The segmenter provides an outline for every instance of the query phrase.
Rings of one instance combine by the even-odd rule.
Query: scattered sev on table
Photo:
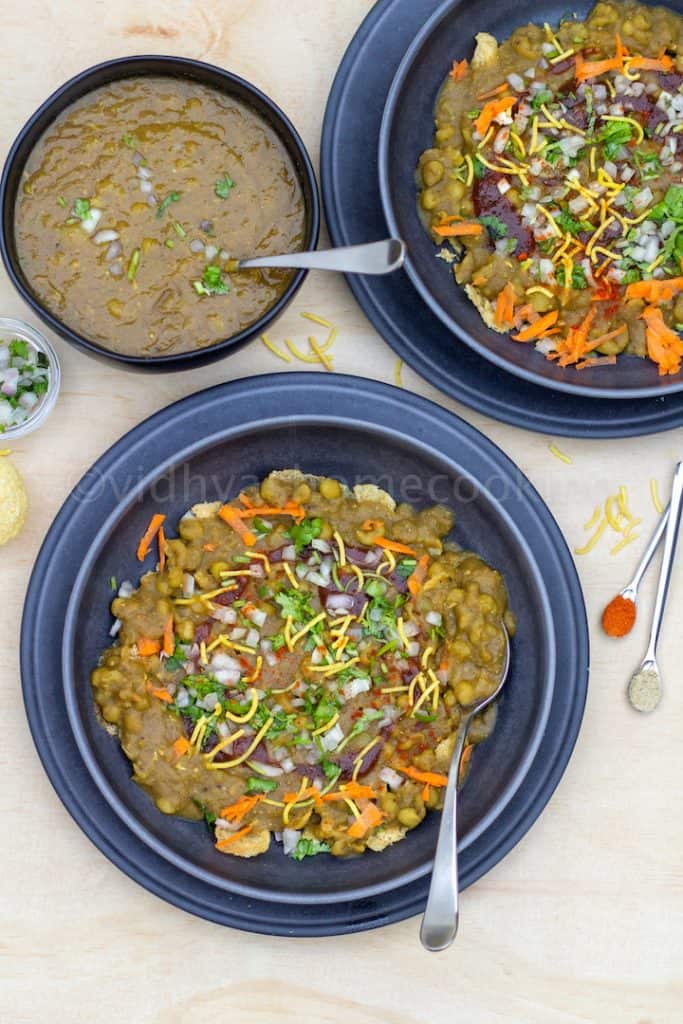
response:
[[[603,504],[598,504],[589,520],[584,525],[584,531],[593,531],[585,544],[574,549],[575,555],[586,555],[595,548],[604,534],[610,531],[618,535],[620,539],[610,548],[610,554],[615,555],[639,536],[634,532],[637,526],[641,524],[642,518],[635,518],[628,507],[628,499],[626,487],[620,486],[616,494],[609,495]]]
[[[316,314],[309,312],[302,312],[301,317],[327,330],[328,334],[326,340],[321,343],[312,335],[308,336],[309,352],[303,352],[292,340],[285,338],[284,341],[287,351],[282,350],[265,334],[261,334],[261,341],[271,353],[281,360],[290,363],[294,360],[304,363],[321,365],[330,373],[334,368],[329,352],[336,338],[339,329],[328,320]]]

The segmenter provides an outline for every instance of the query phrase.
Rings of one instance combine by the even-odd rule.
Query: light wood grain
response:
[[[120,434],[166,403],[216,382],[251,374],[292,369],[256,343],[229,360],[193,373],[142,378],[95,364],[56,339],[64,370],[64,393],[47,427],[16,446],[16,462],[28,480],[32,508],[23,537],[0,550],[0,674],[2,717],[0,748],[0,1021],[15,1024],[111,1024],[215,1024],[228,1020],[246,1024],[446,1024],[678,1024],[683,1016],[683,895],[681,789],[683,698],[681,691],[683,584],[677,570],[660,654],[668,692],[662,709],[650,719],[636,716],[624,702],[624,684],[643,649],[653,581],[649,579],[641,617],[632,638],[610,643],[596,627],[602,605],[630,574],[639,544],[611,558],[606,542],[578,562],[589,611],[593,640],[591,684],[584,726],[567,773],[540,821],[512,853],[462,898],[461,935],[449,953],[428,957],[417,944],[417,919],[364,935],[316,941],[271,939],[219,928],[173,909],[134,884],[106,861],[75,826],[54,794],[33,751],[21,703],[17,645],[22,600],[34,556],[54,514],[79,476]],[[367,0],[232,0],[228,3],[97,2],[4,0],[0,132],[4,151],[25,119],[53,88],[88,64],[127,53],[168,52],[198,57],[228,67],[258,84],[290,113],[316,158],[324,103],[335,69],[354,30],[371,5]],[[455,405],[404,368],[403,385],[456,411],[498,443],[531,478],[555,513],[572,547],[583,542],[582,525],[598,502],[624,483],[645,535],[656,522],[647,484],[655,476],[665,497],[672,465],[682,453],[682,431],[620,442],[559,441],[573,461],[566,466],[549,454],[550,439],[501,425]],[[334,354],[335,369],[393,382],[395,356],[366,322],[343,281],[312,276],[272,334],[302,340],[309,333],[299,313],[312,308],[341,326]],[[0,279],[0,312],[27,316],[3,272]]]

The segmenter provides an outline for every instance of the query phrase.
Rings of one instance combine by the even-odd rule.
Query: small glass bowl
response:
[[[26,341],[48,359],[48,390],[42,399],[23,423],[6,429],[0,433],[0,449],[6,442],[25,436],[41,426],[52,410],[59,394],[61,379],[61,368],[56,352],[46,337],[32,326],[18,319],[0,316],[0,341],[8,342],[15,338]]]

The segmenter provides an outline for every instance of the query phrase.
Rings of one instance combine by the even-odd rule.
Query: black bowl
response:
[[[162,356],[144,357],[116,353],[70,328],[51,312],[34,293],[17,257],[14,229],[14,208],[24,166],[32,150],[44,132],[60,113],[78,99],[95,89],[121,79],[151,75],[189,78],[234,97],[251,107],[277,134],[293,162],[303,191],[306,212],[305,249],[315,249],[318,240],[320,221],[320,199],[313,166],[302,140],[290,120],[272,100],[249,82],[219,67],[187,58],[157,55],[142,55],[111,60],[87,69],[68,81],[50,96],[28,120],[16,138],[7,157],[0,182],[0,250],[5,267],[14,286],[31,308],[46,324],[67,341],[90,354],[134,370],[173,371],[206,364],[227,355],[262,333],[282,313],[302,284],[307,272],[302,270],[296,271],[284,293],[260,319],[239,333],[207,347],[187,352]]]
[[[426,23],[409,48],[389,89],[379,137],[379,164],[381,197],[390,232],[408,243],[407,272],[423,300],[457,337],[495,365],[535,384],[587,397],[621,399],[661,397],[683,390],[683,372],[659,378],[657,366],[648,359],[622,355],[614,367],[581,370],[563,369],[534,350],[533,345],[518,344],[487,328],[462,288],[455,284],[450,266],[435,258],[436,248],[421,224],[417,209],[416,170],[420,154],[432,145],[434,109],[439,90],[454,59],[472,56],[475,33],[485,31],[504,41],[514,29],[529,22],[557,24],[568,8],[564,0],[493,0],[485,5],[478,0],[446,0]],[[581,0],[569,9],[584,18],[594,5],[593,0]],[[683,0],[670,0],[667,6],[683,14]]]
[[[552,702],[565,702],[574,685],[585,686],[585,616],[571,559],[548,510],[523,475],[482,435],[444,410],[396,388],[337,375],[287,374],[234,382],[188,398],[154,416],[116,445],[133,473],[113,473],[106,455],[81,482],[76,496],[81,537],[63,630],[62,671],[68,716],[83,762],[109,805],[134,836],[175,867],[217,888],[262,901],[307,905],[354,901],[395,890],[429,872],[440,818],[434,813],[402,842],[380,854],[369,853],[350,861],[324,856],[299,864],[285,857],[275,843],[264,856],[246,861],[218,854],[204,825],[162,815],[130,778],[130,765],[117,743],[97,721],[88,677],[110,637],[110,577],[139,579],[136,544],[152,513],[162,509],[172,525],[193,502],[228,498],[274,469],[295,466],[349,482],[374,482],[419,507],[441,500],[456,511],[455,541],[479,552],[504,573],[520,628],[513,642],[512,663],[493,736],[477,750],[460,805],[460,842],[465,853],[479,838],[495,861],[505,851],[505,834],[497,824],[526,778],[541,743]],[[550,760],[569,756],[564,738]]]

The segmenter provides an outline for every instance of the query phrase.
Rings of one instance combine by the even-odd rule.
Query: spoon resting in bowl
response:
[[[505,660],[498,685],[491,694],[463,708],[462,716],[456,735],[442,812],[428,898],[420,931],[420,940],[426,951],[437,952],[446,949],[453,941],[457,933],[459,912],[458,904],[457,796],[461,762],[465,743],[472,719],[498,697],[507,679],[510,661],[510,641],[506,630]]]
[[[370,275],[384,275],[399,269],[404,263],[406,251],[405,244],[399,239],[392,238],[366,244],[315,251],[300,252],[230,261],[227,268],[232,272],[239,270],[257,268],[285,268],[321,270]]]

